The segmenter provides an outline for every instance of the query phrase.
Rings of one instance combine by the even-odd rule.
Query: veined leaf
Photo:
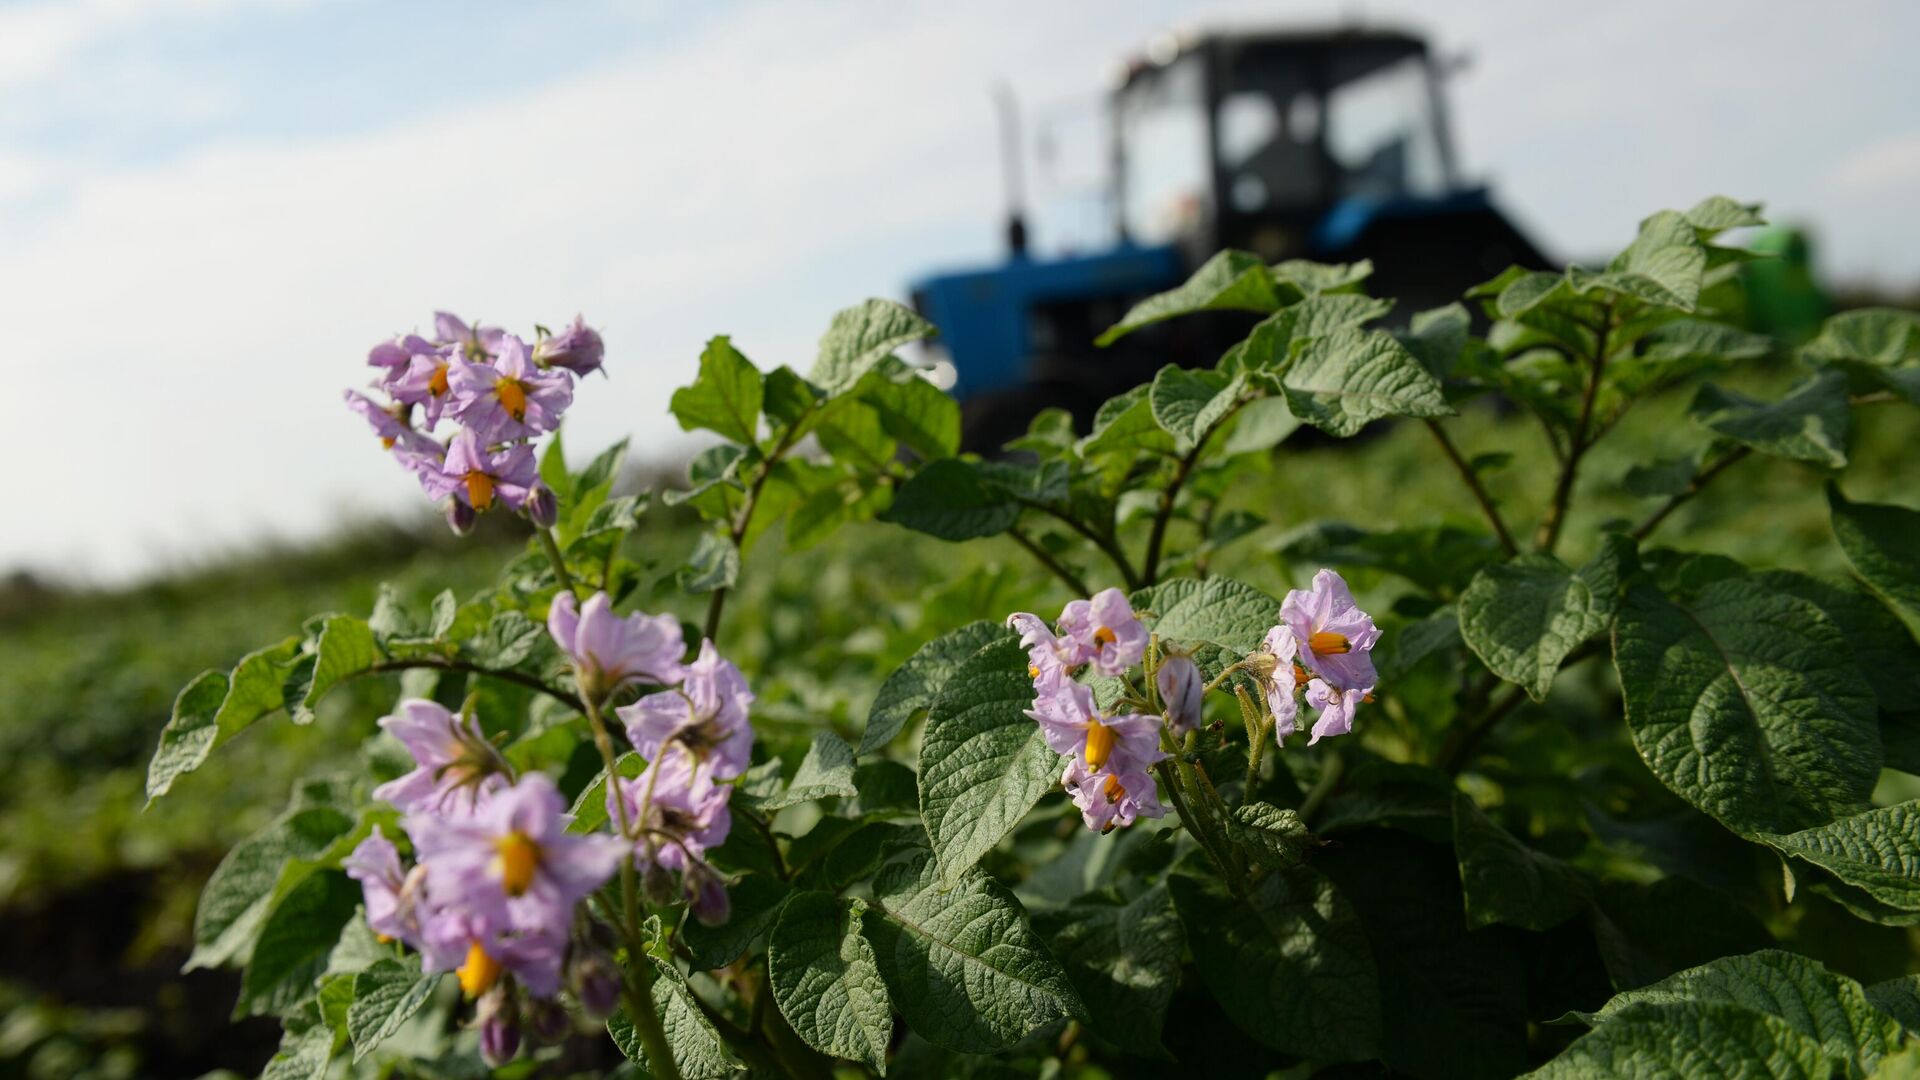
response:
[[[441,979],[439,974],[422,974],[418,960],[386,959],[352,976],[353,997],[347,1013],[347,1028],[354,1050],[354,1060],[358,1061],[381,1042],[393,1035],[429,998]]]
[[[1474,929],[1495,924],[1508,924],[1535,931],[1547,931],[1586,909],[1590,899],[1589,887],[1577,871],[1562,861],[1529,848],[1482,812],[1468,795],[1454,793],[1454,845],[1459,864],[1468,925]]]
[[[991,642],[1008,636],[1009,632],[1002,624],[991,620],[978,620],[930,640],[883,682],[869,711],[866,730],[856,751],[862,755],[873,752],[890,742],[913,717],[932,706],[942,686],[967,659]]]
[[[1874,916],[1875,920],[1905,925],[1920,924],[1920,803],[1909,802],[1862,812],[1821,826],[1789,834],[1761,834],[1760,838],[1784,854],[1813,863],[1902,915]]]
[[[861,929],[866,905],[860,900],[841,901],[823,892],[796,892],[782,910],[771,937],[768,956],[769,981],[777,1005],[799,1036],[812,1047],[832,1057],[865,1062],[884,1075],[893,1024],[890,999],[871,945]]]
[[[1089,1029],[1129,1053],[1164,1058],[1169,1056],[1160,1039],[1167,1008],[1179,981],[1184,933],[1165,886],[1155,886],[1127,903],[1083,902],[1035,915],[1035,926],[1047,937],[1090,1015]]]
[[[1311,340],[1280,378],[1290,409],[1300,419],[1339,437],[1351,436],[1373,420],[1389,416],[1437,417],[1453,414],[1438,382],[1408,350],[1387,333],[1348,328]]]
[[[977,860],[1011,830],[1041,797],[1058,783],[1060,758],[1044,742],[1039,725],[1026,714],[1034,698],[1027,657],[1015,639],[1005,637],[974,654],[945,681],[928,717],[920,754],[920,807],[943,879],[957,882]]]
[[[1797,1080],[1829,1080],[1832,1067],[1821,1044],[1774,1017],[1720,1002],[1701,1002],[1678,1006],[1643,1004],[1624,1009],[1603,1026],[1581,1037],[1557,1058],[1527,1076],[1536,1080],[1641,1080],[1648,1077],[1724,1076],[1793,1078]]]
[[[1085,1017],[1087,1013],[1063,971],[1028,925],[1019,903],[1005,887],[976,868],[965,872],[953,884],[944,884],[930,852],[918,852],[886,865],[873,882],[874,899],[865,914],[864,926],[892,1000],[913,1031],[936,1045],[965,1053],[993,1053],[1013,1045],[1037,1027],[1065,1015]]]
[[[148,769],[146,791],[149,803],[167,793],[177,778],[200,767],[211,751],[263,716],[286,705],[284,683],[299,661],[300,636],[294,636],[244,657],[229,675],[214,671],[203,673],[181,691]]]
[[[832,732],[819,732],[815,736],[793,779],[785,792],[762,803],[764,811],[772,811],[828,797],[851,797],[859,794],[854,782],[854,750]]]
[[[1847,463],[1847,443],[1851,426],[1846,377],[1837,371],[1823,371],[1801,382],[1777,402],[1764,402],[1708,384],[1701,387],[1691,409],[1694,419],[1716,433],[1768,454],[1836,470]]]
[[[901,486],[888,509],[877,516],[881,519],[946,540],[957,541],[996,535],[1012,527],[1019,519],[1022,507],[1010,495],[985,477],[979,465],[953,457],[930,462]]]
[[[1216,577],[1205,580],[1177,579],[1136,591],[1129,600],[1134,610],[1152,613],[1142,620],[1166,641],[1188,647],[1209,642],[1240,654],[1255,650],[1268,630],[1278,622],[1280,602],[1259,589],[1228,578]]]
[[[1634,542],[1620,534],[1609,534],[1598,557],[1575,573],[1550,556],[1528,555],[1480,570],[1459,601],[1461,636],[1494,674],[1522,686],[1537,701],[1544,701],[1562,661],[1576,648],[1605,629],[1612,620],[1621,580],[1634,564]]]
[[[723,335],[710,340],[701,356],[698,376],[693,383],[673,392],[670,408],[683,430],[710,430],[736,443],[751,444],[756,440],[764,390],[762,376],[756,367]]]
[[[650,997],[664,1031],[666,1041],[684,1080],[726,1080],[744,1069],[696,1003],[680,972],[671,966],[651,961],[642,961],[653,963],[654,973]],[[648,1068],[643,1048],[624,1007],[606,1021],[609,1034],[628,1060],[644,1069]]]
[[[1276,311],[1282,304],[1273,273],[1259,256],[1243,251],[1228,250],[1217,253],[1205,263],[1181,286],[1148,298],[1134,305],[1119,322],[1097,337],[1096,344],[1106,346],[1137,329],[1178,316],[1207,310]]]
[[[1920,624],[1920,512],[1898,506],[1849,502],[1836,486],[1829,485],[1828,492],[1833,530],[1846,557],[1863,580],[1914,624]]]
[[[1740,834],[1783,833],[1821,825],[1864,807],[1880,772],[1881,752],[1872,693],[1861,680],[1844,638],[1817,606],[1741,575],[1707,583],[1688,604],[1676,603],[1646,583],[1629,588],[1614,628],[1614,652],[1632,737],[1644,761],[1669,788]]]
[[[935,328],[910,309],[891,301],[871,298],[862,304],[837,313],[820,343],[818,357],[808,379],[832,397],[853,388],[866,373],[880,364],[897,349],[911,342],[933,336]]]

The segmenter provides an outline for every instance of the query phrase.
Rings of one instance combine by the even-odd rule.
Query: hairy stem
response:
[[[1110,559],[1121,576],[1123,583],[1129,592],[1139,587],[1139,579],[1131,564],[1112,536],[1101,532],[1068,513],[1039,501],[1020,499],[1022,505],[1053,516],[1087,539]]]
[[[1592,444],[1589,435],[1598,394],[1608,360],[1608,347],[1614,320],[1614,304],[1609,300],[1604,309],[1596,333],[1596,343],[1578,417],[1552,499],[1536,534],[1536,549],[1550,555],[1557,545],[1563,530],[1571,495],[1582,458]]]
[[[1016,527],[1009,530],[1009,536],[1032,556],[1038,562],[1062,581],[1077,596],[1089,596],[1091,591],[1082,579],[1069,568],[1058,561],[1022,530]]]
[[[1472,466],[1463,456],[1438,421],[1428,418],[1425,424],[1467,486],[1495,533],[1502,547],[1509,556],[1517,555],[1519,550],[1496,507]]]
[[[1173,513],[1178,493],[1188,479],[1214,432],[1238,411],[1242,403],[1236,402],[1227,412],[1213,422],[1196,440],[1191,450],[1179,459],[1174,475],[1162,493],[1161,504],[1153,521],[1142,566],[1141,584],[1149,586],[1157,583],[1160,563],[1166,531]]]
[[[803,429],[807,417],[805,413],[792,423],[759,465],[741,508],[729,525],[729,537],[735,548],[739,549],[749,529],[763,489],[774,468],[795,443],[797,433]],[[714,590],[711,596],[703,630],[704,638],[715,640],[729,589],[723,586]]]

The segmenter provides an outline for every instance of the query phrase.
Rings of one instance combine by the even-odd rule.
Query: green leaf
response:
[[[710,970],[727,966],[745,954],[773,925],[792,892],[786,884],[768,874],[746,873],[729,886],[730,914],[726,922],[716,927],[710,927],[696,920],[688,920],[681,931],[681,940],[687,946],[695,970]]]
[[[473,652],[476,660],[484,667],[511,668],[529,659],[548,637],[546,627],[533,621],[519,610],[507,610],[496,613],[489,622],[487,628],[473,643]]]
[[[321,1018],[318,1006],[311,1004],[294,1017],[288,1019],[277,1051],[261,1071],[261,1080],[319,1080],[326,1076],[336,1040],[334,1029]]]
[[[1634,568],[1634,541],[1620,534],[1608,534],[1599,556],[1575,573],[1550,556],[1528,555],[1480,570],[1459,601],[1460,634],[1466,643],[1497,676],[1522,686],[1535,701],[1544,701],[1563,660],[1576,648],[1604,630],[1612,620],[1622,577]]]
[[[354,1048],[354,1061],[358,1061],[381,1042],[392,1036],[415,1013],[424,1005],[440,982],[440,974],[422,974],[418,961],[386,959],[352,977],[353,998],[347,1013],[347,1029]]]
[[[892,465],[897,452],[897,444],[885,430],[878,410],[859,398],[846,396],[829,403],[821,412],[814,428],[814,433],[822,448],[838,461],[853,467],[861,473],[871,475],[885,474]]]
[[[311,723],[314,706],[331,689],[347,679],[371,669],[382,658],[372,630],[366,621],[353,616],[336,615],[327,618],[317,640],[311,680],[293,713],[295,723]],[[436,623],[438,623],[440,605],[436,600]],[[450,613],[446,621],[451,625],[452,618]]]
[[[900,377],[883,377],[880,371],[866,378],[859,390],[860,398],[874,408],[886,433],[929,461],[950,457],[960,450],[961,414],[958,402],[949,394],[918,374],[909,372]]]
[[[1876,1008],[1892,1017],[1910,1033],[1920,1034],[1920,975],[1906,975],[1873,984],[1864,989],[1868,1002]]]
[[[708,531],[702,533],[686,564],[677,571],[676,579],[681,588],[692,593],[707,593],[731,587],[737,582],[741,562],[739,549],[728,535],[717,531]]]
[[[944,880],[955,882],[1010,831],[1032,806],[1058,783],[1060,757],[1045,744],[1039,725],[1026,715],[1034,697],[1026,653],[1012,637],[986,646],[963,663],[945,682],[929,712],[920,753],[920,808]]]
[[[862,304],[837,313],[820,343],[818,357],[809,378],[831,397],[852,388],[867,373],[903,345],[932,336],[936,329],[910,309],[891,301],[871,298]]]
[[[762,804],[765,810],[772,811],[828,797],[851,797],[859,794],[854,784],[854,749],[832,732],[815,733],[808,751],[786,791]]]
[[[756,441],[764,391],[761,373],[731,342],[728,336],[716,336],[709,341],[701,356],[698,375],[693,383],[674,392],[669,407],[683,430],[710,430],[736,443],[750,444]]]
[[[1211,642],[1229,651],[1244,654],[1257,648],[1267,631],[1278,622],[1280,602],[1263,591],[1230,578],[1213,577],[1203,581],[1181,578],[1136,591],[1129,600],[1134,611],[1152,613],[1142,621],[1165,641],[1189,647]]]
[[[797,1034],[811,1047],[834,1058],[865,1062],[884,1075],[888,1047],[892,1034],[892,1006],[871,945],[861,931],[866,906],[861,900],[840,901],[822,892],[795,893],[782,911],[771,936],[768,955],[769,980],[776,1003]]]
[[[218,966],[248,952],[265,917],[285,868],[291,860],[317,860],[339,837],[352,831],[355,822],[348,815],[330,807],[314,807],[292,811],[233,847],[212,874],[202,891],[194,923],[195,947],[184,970]]]
[[[933,705],[941,688],[966,660],[988,644],[1008,636],[1005,625],[992,620],[979,620],[948,632],[926,643],[883,682],[869,711],[866,728],[856,752],[862,755],[876,751],[887,744],[916,716]]]
[[[1634,242],[1609,264],[1608,271],[1574,283],[1581,291],[1603,289],[1653,304],[1691,312],[1697,305],[1707,265],[1707,255],[1692,224],[1677,211],[1664,211],[1645,219]]]
[[[1641,1080],[1645,1078],[1701,1076],[1798,1078],[1802,1080],[1829,1080],[1832,1066],[1820,1044],[1777,1018],[1715,1001],[1676,1006],[1642,1004],[1621,1011],[1607,1023],[1577,1040],[1562,1054],[1528,1076],[1537,1080]]]
[[[540,458],[538,470],[541,481],[555,493],[557,499],[564,501],[570,497],[572,489],[572,477],[567,467],[562,432],[556,429]]]
[[[1704,199],[1686,212],[1684,217],[1696,230],[1711,234],[1731,229],[1757,226],[1765,224],[1765,220],[1759,212],[1760,205],[1756,203],[1741,203],[1726,196],[1716,195]]]
[[[1412,318],[1409,331],[1396,335],[1402,344],[1435,379],[1445,379],[1450,375],[1466,348],[1470,326],[1470,317],[1464,306],[1456,302],[1445,306],[1416,313]]]
[[[952,884],[944,883],[930,852],[920,851],[885,866],[873,881],[873,900],[865,913],[864,928],[894,1005],[914,1032],[936,1045],[964,1053],[993,1053],[1010,1047],[1038,1027],[1064,1015],[1085,1017],[1085,1009],[1061,968],[1027,924],[1022,908],[1008,889],[976,868],[965,872]]]
[[[1794,831],[1823,824],[1864,806],[1880,773],[1881,753],[1873,696],[1861,680],[1844,637],[1816,606],[1742,575],[1711,581],[1686,604],[1674,602],[1649,584],[1632,585],[1622,603],[1614,632],[1614,652],[1633,740],[1643,760],[1669,788],[1741,835]]]
[[[1847,463],[1847,443],[1851,425],[1846,376],[1836,371],[1823,371],[1800,382],[1777,402],[1765,402],[1709,384],[1701,387],[1690,410],[1694,419],[1709,430],[1766,454],[1837,470]]]
[[[1591,1020],[1602,1031],[1628,1010],[1650,1006],[1684,1007],[1707,1003],[1732,1006],[1784,1022],[1788,1027],[1819,1044],[1830,1063],[1854,1076],[1868,1075],[1882,1056],[1895,1050],[1903,1039],[1898,1022],[1873,1007],[1858,982],[1832,973],[1815,960],[1778,950],[1765,950],[1751,955],[1727,957],[1676,974],[1650,986],[1617,994]]]
[[[1374,532],[1341,522],[1319,522],[1300,527],[1281,537],[1276,546],[1284,560],[1296,566],[1373,567],[1405,578],[1431,592],[1450,595],[1466,587],[1479,569],[1504,557],[1498,545],[1485,532],[1443,525]]]
[[[1259,256],[1243,251],[1228,250],[1217,253],[1205,263],[1181,286],[1148,298],[1134,305],[1119,322],[1097,337],[1096,344],[1106,346],[1139,328],[1182,315],[1208,310],[1277,311],[1282,305],[1273,273]]]
[[[763,410],[770,423],[784,429],[792,429],[796,424],[800,426],[791,436],[795,441],[811,427],[808,420],[816,406],[826,396],[824,391],[801,377],[789,367],[783,366],[765,374]]]
[[[1458,859],[1468,925],[1472,930],[1501,923],[1536,931],[1547,931],[1587,909],[1590,897],[1588,886],[1578,872],[1560,860],[1533,850],[1485,815],[1469,796],[1456,791],[1453,801],[1455,850]]]
[[[573,485],[573,504],[575,508],[598,505],[610,490],[624,463],[629,444],[628,439],[621,439],[593,458],[575,479]]]
[[[1184,934],[1166,887],[1156,885],[1126,903],[1094,899],[1035,915],[1035,926],[1047,939],[1089,1012],[1089,1030],[1128,1053],[1165,1059],[1171,1058],[1160,1040],[1168,1006],[1179,983]]]
[[[1828,485],[1828,496],[1833,530],[1841,548],[1856,572],[1871,588],[1911,622],[1920,621],[1920,513],[1900,506],[1849,502],[1836,485]]]
[[[699,1007],[680,972],[672,966],[649,960],[654,969],[650,998],[664,1030],[666,1043],[684,1080],[726,1080],[744,1069]],[[648,1068],[640,1039],[623,1007],[608,1018],[607,1027],[613,1040],[628,1060],[644,1069]]]
[[[1437,417],[1453,414],[1439,384],[1414,355],[1387,333],[1346,328],[1310,341],[1281,377],[1290,410],[1303,421],[1339,437],[1354,435],[1371,420],[1389,416]]]
[[[1899,617],[1874,594],[1852,584],[1841,584],[1789,571],[1764,571],[1755,577],[1767,586],[1808,601],[1819,607],[1848,640],[1862,677],[1872,687],[1881,709],[1893,713],[1920,713],[1920,647]]]
[[[1253,802],[1236,807],[1226,822],[1228,836],[1255,863],[1270,869],[1281,869],[1301,865],[1312,850],[1320,845],[1294,810],[1278,808],[1264,802]]]
[[[1758,837],[1783,854],[1815,864],[1848,885],[1861,890],[1877,902],[1902,914],[1874,920],[1906,925],[1920,923],[1920,803],[1906,802],[1849,816],[1820,826],[1784,835],[1764,833]]]
[[[1018,521],[1022,507],[997,485],[988,482],[977,464],[951,458],[930,462],[901,486],[889,508],[877,517],[951,542],[995,535],[1006,531]]]
[[[235,1017],[281,1013],[312,995],[316,978],[325,970],[327,958],[362,899],[361,887],[341,872],[328,870],[309,875],[276,901],[267,915],[245,970]]]
[[[1326,264],[1304,259],[1289,259],[1274,265],[1271,272],[1278,283],[1289,287],[1306,297],[1353,287],[1368,279],[1373,274],[1373,266],[1370,260],[1363,259],[1352,263],[1338,264]]]
[[[1700,460],[1698,453],[1675,458],[1660,459],[1632,465],[1622,479],[1622,486],[1631,494],[1642,497],[1664,497],[1679,494],[1691,485],[1699,470]]]
[[[1088,462],[1100,466],[1111,484],[1123,479],[1136,460],[1145,454],[1174,454],[1177,445],[1155,419],[1150,398],[1150,386],[1141,386],[1104,404],[1089,435],[1077,444],[1077,452]]]
[[[1183,452],[1189,450],[1229,414],[1245,389],[1244,377],[1229,378],[1214,371],[1191,370],[1175,365],[1164,366],[1150,385],[1149,406],[1155,420],[1161,428],[1174,437],[1176,447]]]
[[[1867,308],[1837,314],[1827,319],[1814,339],[1801,348],[1802,356],[1817,363],[1853,363],[1885,368],[1892,368],[1920,358],[1920,316],[1913,312],[1887,308]]]
[[[1178,872],[1166,879],[1201,976],[1221,1008],[1236,1025],[1262,1043],[1286,1053],[1328,1061],[1362,1060],[1376,1056],[1380,1043],[1380,1018],[1373,960],[1358,916],[1329,879],[1305,866],[1278,870],[1263,877],[1242,899],[1236,899],[1218,880]]]
[[[284,682],[299,660],[301,637],[295,636],[245,656],[228,676],[215,671],[204,672],[180,692],[148,769],[146,792],[149,803],[167,793],[177,778],[198,768],[216,748],[263,716],[285,706]]]
[[[1602,879],[1596,883],[1596,902],[1592,918],[1595,945],[1615,988],[1644,987],[1680,970],[1720,958],[1773,946],[1773,937],[1754,915],[1719,890],[1683,877],[1670,876],[1646,884]],[[1751,869],[1751,848],[1740,843],[1737,856],[1741,872]]]
[[[1289,437],[1300,425],[1299,419],[1293,415],[1283,395],[1254,399],[1239,410],[1220,445],[1221,457],[1269,451]]]

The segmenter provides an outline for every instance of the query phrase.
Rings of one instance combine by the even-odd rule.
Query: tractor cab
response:
[[[1120,70],[1109,106],[1111,243],[1105,250],[1049,259],[1027,253],[1015,147],[1010,175],[1010,255],[1002,265],[928,276],[914,285],[915,304],[940,328],[974,445],[1016,432],[1037,408],[1059,404],[1084,417],[1109,395],[1139,382],[1167,361],[1207,362],[1245,331],[1247,319],[1233,315],[1163,324],[1102,351],[1090,343],[1137,299],[1175,285],[1222,247],[1251,250],[1271,262],[1294,257],[1336,262],[1374,259],[1373,291],[1401,299],[1401,315],[1457,298],[1464,289],[1514,263],[1544,265],[1540,254],[1492,205],[1484,188],[1465,185],[1457,173],[1444,111],[1441,75],[1421,38],[1393,31],[1343,29],[1312,32],[1242,32],[1163,40]]]

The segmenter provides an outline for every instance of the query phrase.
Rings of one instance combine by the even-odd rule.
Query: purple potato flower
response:
[[[1174,653],[1167,656],[1156,671],[1155,678],[1169,728],[1176,737],[1182,737],[1198,728],[1202,720],[1205,688],[1203,674],[1190,655]]]
[[[1074,643],[1058,638],[1038,616],[1029,613],[1017,612],[1008,617],[1006,625],[1021,632],[1020,644],[1029,651],[1030,662],[1028,671],[1037,693],[1044,694],[1051,693],[1071,677],[1071,669],[1077,665]]]
[[[698,659],[685,666],[685,678],[679,687],[644,697],[615,711],[625,724],[631,742],[644,758],[658,758],[667,745],[681,746],[719,780],[740,776],[749,765],[753,735],[748,712],[754,697],[738,667],[719,656],[711,641],[703,641]]]
[[[360,842],[342,864],[349,877],[361,882],[367,923],[374,932],[386,939],[399,940],[418,949],[421,944],[420,926],[414,908],[419,890],[419,874],[409,875],[402,867],[397,848],[375,825],[371,835]]]
[[[481,326],[469,327],[467,323],[451,313],[435,312],[435,332],[438,342],[443,346],[454,346],[454,355],[463,355],[469,359],[481,359],[496,355],[506,332],[499,327]]]
[[[1159,749],[1160,717],[1137,715],[1102,717],[1095,708],[1091,688],[1076,682],[1066,682],[1052,692],[1038,697],[1027,714],[1039,724],[1045,741],[1055,752],[1077,758],[1091,771],[1118,762],[1130,767],[1146,767],[1168,756]]]
[[[1285,625],[1277,625],[1268,631],[1261,649],[1273,657],[1274,665],[1271,673],[1263,682],[1268,709],[1274,718],[1276,739],[1281,740],[1297,731],[1298,694],[1300,669],[1297,664],[1298,644],[1291,630]]]
[[[686,871],[690,865],[704,861],[706,851],[723,843],[731,831],[730,785],[720,784],[685,751],[669,748],[635,779],[618,781],[607,793],[609,819],[617,824],[622,818],[618,798],[624,800],[626,816],[635,832],[631,845],[634,864],[642,870],[654,864],[672,871]]]
[[[537,772],[502,790],[468,816],[455,819],[428,813],[409,813],[404,823],[426,872],[426,883],[434,909],[427,931],[429,950],[445,966],[465,938],[461,982],[471,995],[487,988],[494,980],[484,977],[491,962],[516,974],[536,996],[549,997],[557,990],[575,906],[614,874],[627,846],[619,838],[604,834],[573,835],[566,828],[573,820],[552,780]],[[470,963],[479,970],[471,978],[465,971]]]
[[[450,370],[451,358],[443,349],[410,356],[407,366],[389,377],[385,387],[397,402],[407,405],[416,405],[422,408],[426,427],[430,429],[438,423],[451,398]]]
[[[1063,610],[1060,621],[1063,637],[1073,643],[1075,663],[1091,663],[1096,673],[1115,678],[1142,659],[1148,639],[1147,632],[1132,611],[1125,595],[1118,588],[1109,588],[1096,593],[1091,599],[1071,601]]]
[[[1129,763],[1125,766],[1091,770],[1077,758],[1068,763],[1060,783],[1082,814],[1087,827],[1102,833],[1130,825],[1138,817],[1163,817],[1165,812],[1158,800],[1155,780],[1145,766]]]
[[[1323,737],[1342,735],[1351,732],[1354,713],[1358,705],[1366,699],[1366,692],[1359,689],[1338,690],[1317,677],[1308,683],[1306,693],[1307,703],[1321,712],[1312,729],[1308,745],[1312,745]]]
[[[563,411],[572,403],[572,377],[564,372],[543,371],[533,366],[525,342],[513,334],[502,337],[497,359],[490,363],[453,359],[449,373],[451,415],[490,442],[527,438],[556,429]]]
[[[383,382],[390,384],[396,381],[406,373],[414,356],[431,356],[437,351],[434,344],[414,334],[409,334],[378,344],[368,352],[368,365],[381,369]]]
[[[585,324],[582,316],[576,315],[576,319],[559,333],[541,338],[534,346],[533,361],[543,368],[563,368],[583,376],[601,368],[604,355],[604,343],[599,333]]]
[[[1340,575],[1329,569],[1321,569],[1315,576],[1311,590],[1290,590],[1281,607],[1281,622],[1291,630],[1298,645],[1300,659],[1308,669],[1340,689],[1370,691],[1377,682],[1377,675],[1369,654],[1380,634],[1372,619],[1358,608],[1348,587]]]
[[[503,766],[472,715],[461,717],[428,699],[408,699],[400,702],[394,713],[379,720],[380,727],[400,740],[417,763],[414,770],[374,789],[372,795],[406,812],[426,811],[441,812],[476,807],[506,786]]]
[[[498,502],[516,510],[521,507],[537,480],[537,471],[532,448],[528,443],[516,443],[498,451],[488,451],[472,428],[462,428],[451,441],[439,475],[423,477],[423,482],[437,498],[451,497],[483,513]]]
[[[686,650],[679,621],[670,615],[649,615],[639,612],[623,617],[613,613],[611,600],[605,592],[597,592],[581,607],[571,592],[558,594],[550,605],[548,623],[550,635],[572,663],[583,692],[597,700],[627,682],[639,681],[668,686],[680,682],[684,674],[681,660]]]

